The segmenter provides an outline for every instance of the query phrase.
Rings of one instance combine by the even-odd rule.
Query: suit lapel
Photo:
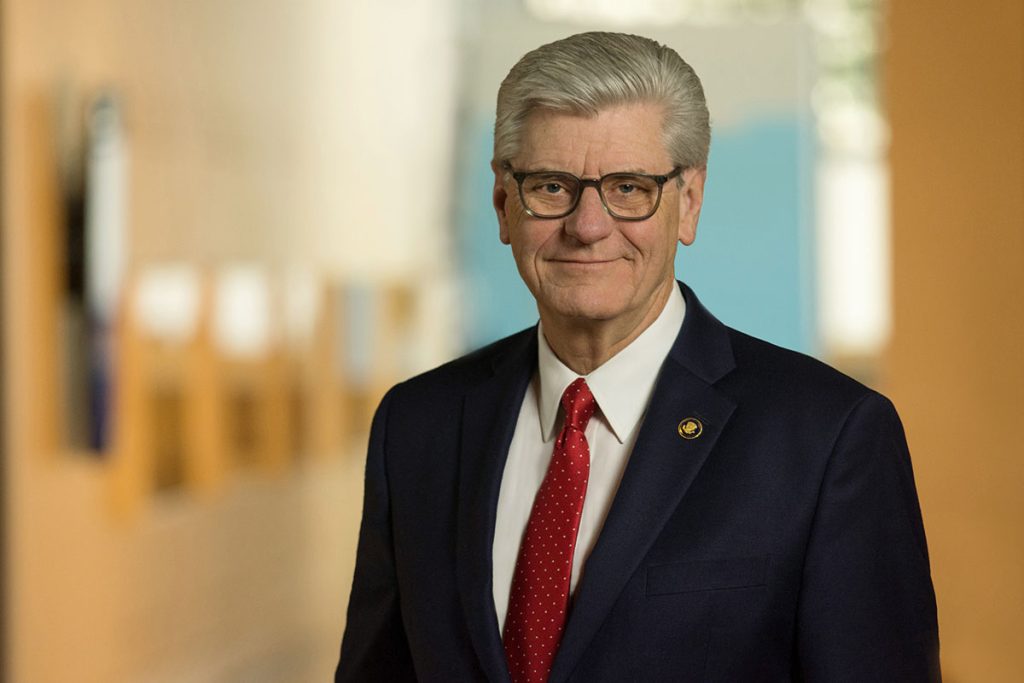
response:
[[[704,309],[690,290],[681,284],[687,303],[687,312],[682,329],[662,369],[639,435],[611,508],[597,542],[585,566],[585,570],[550,678],[551,682],[567,680],[629,579],[636,570],[694,480],[735,408],[735,404],[711,385],[734,367],[727,329]],[[696,418],[704,428],[697,439],[683,439],[677,430],[684,418]]]
[[[523,334],[510,351],[495,362],[490,376],[467,392],[464,403],[460,457],[456,560],[462,605],[473,645],[488,679],[494,682],[510,681],[493,600],[492,575],[492,549],[497,503],[504,466],[523,398],[536,364],[536,329]]]

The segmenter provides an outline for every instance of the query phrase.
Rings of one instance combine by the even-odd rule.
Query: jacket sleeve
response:
[[[402,621],[391,528],[390,499],[386,460],[388,413],[391,393],[382,400],[373,420],[366,464],[364,501],[355,568],[339,662],[335,675],[335,682],[392,681],[416,681],[408,644]]]
[[[898,681],[908,683],[939,681],[937,615],[923,526],[910,460],[902,425],[890,401],[872,392],[852,409],[836,440],[825,472],[806,553],[798,613],[797,656],[801,680],[809,682]]]

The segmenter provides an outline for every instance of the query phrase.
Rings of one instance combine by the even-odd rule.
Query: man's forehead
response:
[[[583,170],[582,167],[603,172],[618,171],[663,172],[666,165],[670,163],[670,156],[665,148],[663,130],[663,108],[654,104],[643,103],[610,107],[601,110],[595,115],[584,115],[546,110],[537,110],[530,114],[523,127],[517,164],[525,170]]]

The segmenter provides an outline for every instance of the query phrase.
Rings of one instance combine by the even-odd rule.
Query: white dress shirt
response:
[[[573,560],[570,590],[574,592],[586,560],[594,546],[620,482],[653,391],[661,367],[676,338],[685,315],[685,302],[678,287],[673,286],[673,292],[657,319],[630,344],[585,377],[597,404],[597,409],[585,432],[590,449],[589,479]],[[555,356],[538,326],[538,371],[534,376],[523,400],[504,470],[500,488],[493,545],[493,592],[499,629],[503,629],[516,560],[535,496],[544,478],[563,419],[560,403],[563,392],[578,376]]]

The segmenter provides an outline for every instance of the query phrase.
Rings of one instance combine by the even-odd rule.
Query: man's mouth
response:
[[[590,266],[609,264],[615,261],[617,259],[584,259],[562,258],[549,259],[556,263],[569,265]]]

